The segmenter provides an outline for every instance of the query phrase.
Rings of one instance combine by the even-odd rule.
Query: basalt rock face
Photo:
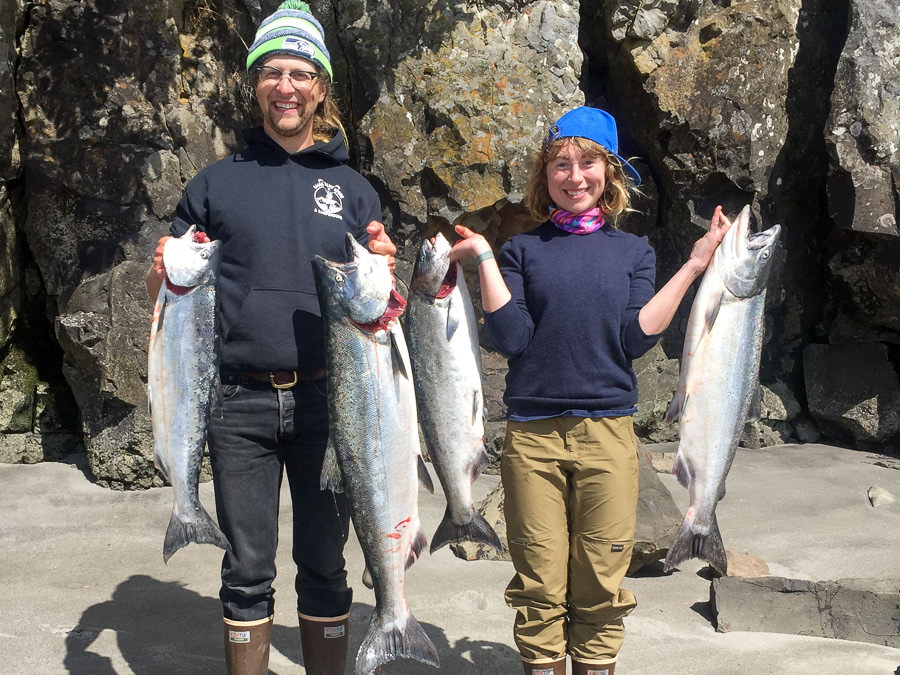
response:
[[[531,151],[543,137],[550,123],[566,110],[585,101],[578,82],[581,57],[576,40],[579,23],[578,4],[543,0],[527,2],[470,3],[345,0],[335,3],[336,36],[342,50],[351,60],[352,103],[362,163],[383,197],[386,223],[401,249],[401,258],[413,259],[424,230],[434,231],[460,221],[473,224],[497,242],[534,223],[521,204]],[[411,270],[401,261],[399,276],[405,279]]]
[[[895,4],[873,0],[656,0],[636,2],[498,0],[494,2],[313,0],[312,11],[324,24],[355,163],[381,194],[385,224],[400,248],[398,276],[402,290],[422,238],[459,221],[483,233],[495,244],[535,224],[522,204],[530,154],[558,114],[584,102],[611,110],[619,121],[622,155],[632,156],[644,179],[637,209],[621,227],[649,238],[657,252],[659,286],[679,267],[718,202],[732,215],[749,202],[758,228],[783,225],[780,264],[770,283],[762,373],[764,413],[745,433],[745,446],[819,437],[891,449],[898,441],[896,416],[872,414],[897,400],[900,335],[900,237],[897,226],[900,155],[897,101],[900,20]],[[0,157],[0,239],[5,257],[0,273],[0,413],[1,432],[19,435],[0,452],[0,461],[37,461],[85,446],[93,476],[104,485],[127,488],[160,484],[152,463],[145,390],[146,349],[151,307],[142,280],[157,238],[165,232],[184,184],[197,170],[240,146],[240,129],[254,120],[242,66],[257,23],[279,3],[270,1],[154,0],[137,5],[89,0],[15,0],[0,11]],[[641,390],[638,434],[655,442],[675,439],[676,429],[660,420],[675,382],[691,293],[658,348],[636,364]],[[491,355],[492,451],[502,438],[502,357]],[[822,370],[847,350],[863,368],[876,363],[881,375],[845,368],[854,387]],[[465,267],[478,306],[477,274]],[[33,383],[33,394],[18,395],[21,383]]]
[[[99,482],[116,488],[162,484],[153,467],[146,394],[146,348],[152,304],[144,287],[144,276],[156,239],[166,231],[185,180],[235,146],[246,101],[233,57],[243,49],[235,22],[199,5],[153,1],[138,6],[63,0],[31,4],[19,43],[16,83],[24,139],[21,178],[26,188],[24,216],[18,224],[40,273],[55,341],[65,355],[59,368],[78,407],[80,427],[92,471]]]

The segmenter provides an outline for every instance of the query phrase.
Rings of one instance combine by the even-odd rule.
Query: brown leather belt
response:
[[[280,371],[248,370],[234,372],[230,370],[228,374],[231,378],[239,380],[243,378],[254,381],[267,382],[275,389],[289,389],[300,383],[316,381],[325,377],[327,371],[323,368]]]

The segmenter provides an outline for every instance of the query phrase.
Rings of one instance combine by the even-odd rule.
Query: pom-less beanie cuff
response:
[[[250,47],[246,63],[248,72],[260,61],[271,55],[282,54],[302,57],[314,63],[325,70],[333,80],[333,75],[329,53],[324,43],[324,31],[321,25],[309,11],[308,4],[294,0],[285,0],[277,10],[260,24],[253,43]]]

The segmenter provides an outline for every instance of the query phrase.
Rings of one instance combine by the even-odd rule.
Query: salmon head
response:
[[[451,247],[448,240],[439,232],[433,239],[425,239],[418,254],[411,282],[411,289],[429,297],[439,297],[450,268],[450,260],[449,256]]]
[[[750,206],[747,204],[732,224],[715,254],[715,268],[727,290],[738,298],[747,298],[757,295],[765,290],[775,257],[774,252],[778,242],[781,228],[777,224],[762,232],[754,233],[750,232]]]
[[[163,262],[169,282],[177,286],[189,288],[213,282],[218,268],[220,256],[220,241],[210,241],[204,237],[205,241],[197,241],[200,237],[195,225],[191,225],[187,231],[180,237],[172,237],[166,241],[163,251]]]
[[[334,262],[317,255],[312,260],[318,294],[323,310],[333,310],[358,324],[368,324],[381,318],[385,313],[392,295],[393,281],[386,257],[371,253],[348,233],[346,241],[347,262]]]

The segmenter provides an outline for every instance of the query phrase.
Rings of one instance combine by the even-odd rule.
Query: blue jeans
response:
[[[225,618],[244,622],[270,617],[274,611],[275,554],[278,541],[279,494],[283,475],[288,478],[293,512],[293,558],[297,569],[295,581],[299,611],[308,616],[333,617],[349,613],[353,591],[347,586],[343,548],[349,532],[349,508],[343,495],[321,490],[319,480],[328,434],[328,416],[325,380],[301,383],[290,389],[276,390],[268,382],[242,381],[237,384],[223,376],[222,410],[213,409],[209,426],[208,437],[219,523],[233,550],[224,555],[221,572],[222,582],[220,593]]]

